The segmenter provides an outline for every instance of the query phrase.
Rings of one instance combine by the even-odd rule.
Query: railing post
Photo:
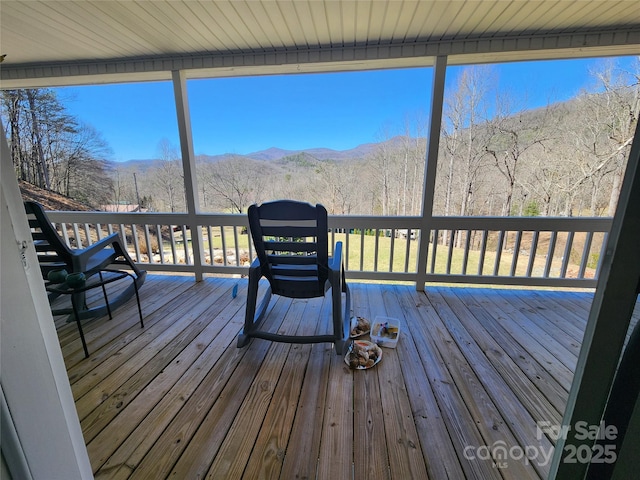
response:
[[[447,56],[438,56],[435,61],[429,133],[424,173],[422,213],[419,244],[416,287],[418,291],[424,290],[427,272],[427,258],[428,254],[431,220],[433,216],[433,206],[440,135],[442,117],[447,60]]]
[[[173,70],[172,75],[181,149],[188,220],[188,224],[191,231],[191,237],[193,252],[193,260],[195,277],[196,281],[201,281],[203,277],[203,263],[204,256],[202,230],[197,221],[197,215],[199,211],[199,205],[195,159],[186,84],[186,78],[183,71]],[[185,237],[185,249],[188,241]]]

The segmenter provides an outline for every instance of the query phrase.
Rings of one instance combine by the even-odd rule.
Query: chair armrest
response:
[[[259,281],[262,276],[262,267],[259,258],[254,258],[249,268],[249,281]]]
[[[252,288],[258,289],[258,284],[262,276],[262,267],[258,258],[255,258],[252,262],[249,268],[248,280],[250,293]],[[257,294],[257,290],[253,293]],[[253,299],[255,301],[257,297]]]
[[[120,238],[118,233],[114,233],[82,249],[72,249],[72,258],[74,267],[74,271],[86,271],[88,267],[89,263],[97,263],[90,268],[94,268],[100,265],[104,265],[107,258],[114,257],[118,257],[120,248],[115,248],[120,246],[119,242]],[[92,258],[95,262],[90,262]]]
[[[342,241],[337,241],[334,248],[333,256],[329,258],[328,265],[330,271],[340,272],[343,268],[343,254]]]
[[[255,269],[260,267],[260,261],[258,257],[254,258],[249,268],[251,269]]]
[[[120,237],[118,233],[113,233],[82,249],[76,250],[76,254],[81,255],[93,255],[94,253],[103,249],[106,247],[115,243],[119,243]]]

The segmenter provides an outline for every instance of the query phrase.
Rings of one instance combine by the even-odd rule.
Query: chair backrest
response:
[[[251,235],[262,270],[262,275],[269,281],[273,293],[294,298],[311,298],[323,295],[328,274],[328,239],[327,210],[321,205],[314,206],[307,203],[287,200],[279,200],[249,207],[248,213]]]
[[[24,204],[31,232],[41,269],[45,278],[49,271],[59,269],[66,268],[70,273],[73,269],[72,252],[49,221],[43,207],[38,202],[26,201]]]

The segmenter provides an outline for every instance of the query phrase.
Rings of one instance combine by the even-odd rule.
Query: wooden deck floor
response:
[[[397,349],[385,349],[380,363],[368,371],[351,371],[329,344],[294,345],[255,340],[246,348],[237,350],[235,340],[243,322],[246,280],[209,278],[196,284],[191,277],[150,275],[140,293],[146,328],[140,328],[133,300],[116,312],[113,320],[99,319],[84,324],[91,357],[85,360],[75,324],[61,324],[58,331],[87,447],[97,479],[280,478],[284,479],[535,478],[547,476],[553,443],[537,426],[560,424],[593,294],[589,293],[432,287],[424,295],[410,286],[351,283],[354,314],[371,318],[378,314],[401,318],[401,335]],[[329,301],[277,299],[266,321],[279,331],[307,333],[328,328]],[[502,463],[489,458],[501,448],[511,450]],[[232,288],[238,281],[241,289],[233,299]]]

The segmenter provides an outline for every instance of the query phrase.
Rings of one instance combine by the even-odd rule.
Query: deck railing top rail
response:
[[[420,274],[430,282],[575,287],[595,288],[602,250],[612,223],[612,218],[570,217],[458,217],[439,216],[429,219],[427,228],[422,230],[422,217],[410,216],[330,216],[329,223],[333,242],[342,241],[345,245],[347,277],[360,280],[417,282]],[[52,212],[48,214],[70,246],[81,247],[115,231],[120,232],[134,259],[149,270],[214,274],[244,275],[253,256],[246,215],[201,213],[191,216],[185,213]],[[201,265],[194,264],[193,244],[202,245]],[[427,249],[425,265],[417,264],[421,247]],[[193,243],[193,235],[198,235],[198,242]]]

